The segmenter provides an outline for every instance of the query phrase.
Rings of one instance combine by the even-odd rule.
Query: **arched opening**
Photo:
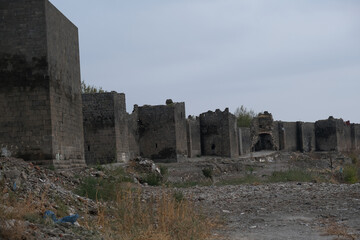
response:
[[[258,141],[255,146],[255,151],[270,150],[274,150],[274,142],[273,144],[272,136],[269,134],[263,133],[265,134],[260,134],[258,138]]]

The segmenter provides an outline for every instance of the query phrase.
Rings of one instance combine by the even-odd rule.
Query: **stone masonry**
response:
[[[320,120],[315,123],[316,148],[316,150],[321,151],[349,151],[352,149],[351,128],[350,124],[348,125],[341,119],[337,119],[330,117],[326,120]]]
[[[87,164],[100,164],[120,162],[127,162],[129,158],[128,126],[127,125],[128,116],[126,112],[125,94],[121,93],[112,92],[108,93],[100,93],[82,94],[83,106],[85,156]]]
[[[209,111],[200,115],[201,142],[202,155],[211,155],[227,157],[239,157],[239,147],[237,131],[238,131],[236,123],[236,117],[230,113],[227,107],[223,112],[218,109],[215,112]]]
[[[0,94],[0,141],[2,152],[6,152],[14,156],[41,163],[52,164],[59,168],[82,166],[85,164],[84,155],[83,130],[81,109],[82,105],[80,83],[80,74],[78,32],[77,28],[65,17],[47,0],[0,0],[0,77],[1,81]]]
[[[200,121],[199,117],[195,117],[189,116],[187,120],[187,137],[188,151],[188,155],[190,158],[194,157],[201,156],[201,140],[200,125]]]
[[[160,162],[172,162],[186,158],[188,154],[187,145],[187,137],[185,113],[185,103],[173,103],[170,99],[165,105],[150,106],[146,105],[138,108],[138,127],[139,141],[140,155],[154,160]]]

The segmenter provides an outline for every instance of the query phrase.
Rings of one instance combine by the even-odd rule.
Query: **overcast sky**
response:
[[[241,105],[259,112],[267,110],[272,113],[275,119],[287,121],[314,121],[332,116],[360,124],[360,1],[356,0],[169,0],[105,0],[50,0],[53,4],[69,18],[79,29],[82,79],[89,84],[102,87],[108,91],[124,92],[126,94],[127,112],[131,112],[134,104],[142,105],[146,104],[155,105],[164,104],[167,97],[179,102],[185,101],[187,115],[198,115],[209,110],[230,108],[231,113]]]

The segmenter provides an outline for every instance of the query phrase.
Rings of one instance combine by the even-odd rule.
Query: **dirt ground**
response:
[[[310,169],[327,172],[341,171],[343,165],[351,161],[339,154],[326,153],[307,155],[292,153],[261,152],[254,155],[233,160],[224,158],[203,158],[191,159],[183,163],[165,164],[169,172],[168,181],[176,183],[206,181],[201,170],[205,168],[213,168],[214,175],[210,186],[200,185],[178,189],[192,199],[207,213],[218,217],[223,224],[222,228],[214,234],[214,239],[248,240],[253,239],[277,240],[290,239],[306,240],[311,239],[360,239],[360,184],[349,184],[310,182],[299,182],[248,184],[219,186],[218,182],[251,174],[263,179],[273,172],[295,168]]]

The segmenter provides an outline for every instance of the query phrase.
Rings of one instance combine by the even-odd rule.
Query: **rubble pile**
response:
[[[21,159],[2,157],[0,161],[0,213],[7,213],[10,217],[15,215],[14,219],[4,218],[0,218],[0,236],[11,237],[11,239],[100,239],[97,233],[91,231],[79,224],[80,220],[74,224],[70,222],[55,223],[51,218],[47,219],[43,217],[46,211],[51,211],[57,214],[58,218],[77,215],[82,219],[84,214],[90,212],[94,213],[97,207],[95,202],[89,199],[74,194],[72,190],[80,183],[79,179],[73,177],[76,174],[82,175],[92,173],[91,169],[82,170],[78,170],[74,172],[57,172],[53,170],[35,166],[32,163],[26,162]],[[27,213],[26,204],[31,212]],[[15,232],[20,235],[18,237],[14,236]],[[15,202],[24,203],[16,205]],[[20,215],[23,217],[15,217]]]
[[[131,160],[129,164],[128,171],[134,178],[134,182],[137,182],[146,185],[148,181],[149,175],[151,178],[151,176],[159,180],[160,182],[163,178],[163,177],[160,170],[152,160],[147,159],[139,157],[135,158],[136,159]]]

